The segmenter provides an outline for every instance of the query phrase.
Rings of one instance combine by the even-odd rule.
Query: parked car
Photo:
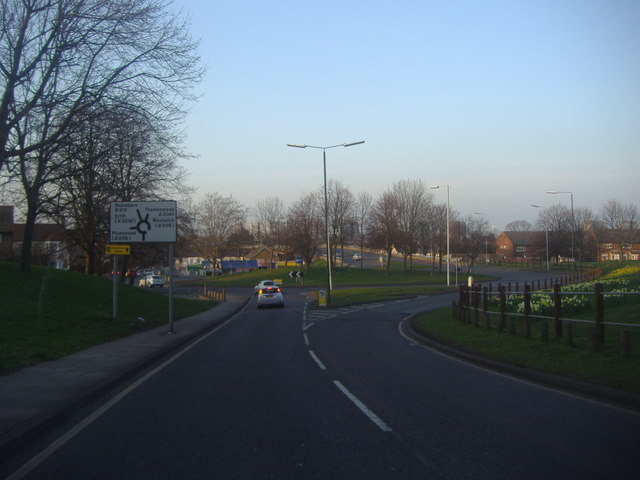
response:
[[[284,307],[284,298],[281,290],[279,286],[273,285],[275,286],[266,286],[262,288],[258,291],[257,307],[260,309],[266,306],[273,306]]]
[[[158,275],[148,275],[141,279],[139,285],[141,287],[153,288],[151,287],[157,286],[162,288],[164,284],[164,278]]]
[[[254,292],[257,294],[262,289],[266,287],[270,287],[277,286],[273,280],[261,280],[254,288]]]
[[[362,259],[362,255],[360,253],[356,253],[352,256],[352,260],[355,261],[361,261]]]

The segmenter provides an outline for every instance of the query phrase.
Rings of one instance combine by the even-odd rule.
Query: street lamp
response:
[[[446,206],[446,226],[447,248],[447,286],[450,286],[450,233],[449,228],[450,220],[450,203],[449,186],[450,185],[446,184],[447,197]],[[429,187],[432,189],[439,189],[442,185],[437,185]]]
[[[324,185],[324,205],[325,213],[326,247],[327,281],[327,295],[326,297],[327,305],[330,304],[330,299],[332,287],[331,260],[331,256],[329,232],[329,216],[328,205],[327,186],[326,163],[326,150],[331,148],[340,147],[348,147],[365,143],[365,140],[323,147],[303,144],[287,144],[288,147],[301,148],[308,148],[323,149],[323,163]]]
[[[574,210],[573,193],[569,191],[547,191],[546,194],[569,194],[571,203],[571,215],[572,219],[571,232],[571,246],[572,268],[572,273],[574,270],[575,261],[574,248],[574,241],[575,219]]]
[[[549,247],[548,230],[548,226],[545,218],[545,228],[546,248],[546,263],[547,271],[550,271],[549,258]],[[532,207],[537,208],[545,208],[540,206],[538,206],[540,205],[531,204]]]

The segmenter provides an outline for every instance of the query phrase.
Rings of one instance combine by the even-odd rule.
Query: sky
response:
[[[199,100],[191,106],[186,125],[186,150],[196,157],[185,162],[190,184],[197,188],[196,200],[208,193],[231,195],[249,208],[267,197],[279,197],[287,206],[323,185],[323,150],[286,147],[290,143],[324,147],[364,140],[364,145],[326,149],[327,177],[349,187],[354,194],[365,191],[375,198],[398,181],[410,179],[429,185],[449,185],[451,207],[464,216],[479,212],[500,232],[511,220],[535,221],[540,211],[530,205],[550,206],[559,203],[569,205],[570,195],[547,195],[546,190],[572,191],[575,208],[588,207],[597,213],[608,199],[640,206],[640,2],[636,0],[538,0],[366,1],[174,0],[172,7],[190,18],[192,37],[200,42],[200,56],[207,73],[196,91]],[[446,202],[445,189],[431,190],[437,202]]]

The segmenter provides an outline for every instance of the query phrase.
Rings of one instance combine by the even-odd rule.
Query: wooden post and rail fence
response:
[[[488,329],[491,325],[491,316],[496,317],[496,331],[506,331],[510,335],[516,335],[517,330],[522,329],[522,333],[525,338],[532,338],[532,321],[537,321],[540,325],[540,337],[543,342],[549,341],[549,323],[553,321],[553,331],[556,338],[564,337],[564,343],[568,346],[574,346],[574,325],[591,325],[589,335],[591,352],[599,352],[605,341],[605,328],[619,330],[619,340],[620,354],[627,359],[631,354],[631,329],[640,327],[640,318],[636,318],[636,323],[605,322],[604,300],[607,295],[640,295],[640,292],[605,292],[603,284],[595,283],[593,291],[583,292],[563,292],[560,287],[571,279],[567,278],[559,278],[552,284],[546,280],[520,284],[516,282],[505,285],[499,283],[495,291],[491,282],[487,285],[459,285],[459,299],[453,302],[452,309],[454,316],[463,322],[479,327],[481,318],[483,328]],[[563,318],[563,298],[574,295],[593,296],[593,313],[591,319]],[[533,315],[531,304],[533,291],[537,295],[548,295],[553,303],[553,316],[541,315]],[[522,313],[507,310],[507,297],[522,297]],[[491,297],[498,297],[497,310],[490,310]],[[519,328],[518,319],[522,320]]]

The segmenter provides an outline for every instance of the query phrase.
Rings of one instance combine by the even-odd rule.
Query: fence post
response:
[[[500,284],[499,291],[499,306],[500,310],[498,324],[496,329],[501,332],[504,327],[505,323],[506,299],[505,292],[505,287]]]
[[[596,283],[594,287],[595,324],[594,334],[596,337],[597,341],[600,345],[604,344],[605,337],[603,324],[604,318],[603,286],[603,283]]]
[[[530,300],[531,293],[530,292],[530,285],[525,282],[524,289],[524,334],[525,338],[531,338],[531,332],[530,315],[531,311]]]
[[[480,286],[478,285],[474,285],[473,290],[473,300],[474,314],[474,318],[473,322],[476,327],[478,326],[479,320],[479,310],[480,290]]]
[[[485,286],[483,289],[483,326],[486,330],[490,327],[490,323],[488,310],[489,296],[489,289]]]
[[[553,287],[554,314],[555,329],[555,333],[556,337],[561,337],[563,333],[562,328],[563,330],[561,318],[562,314],[562,302],[560,292],[560,285],[556,282]]]

